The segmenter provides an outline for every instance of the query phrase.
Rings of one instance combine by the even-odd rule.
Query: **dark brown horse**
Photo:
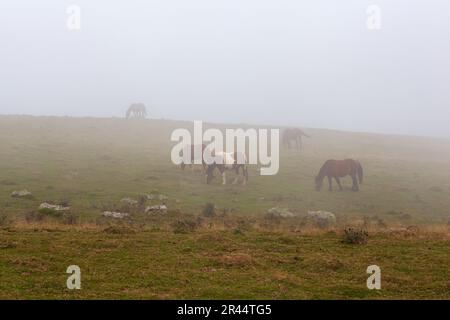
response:
[[[300,129],[298,128],[289,128],[284,130],[282,138],[283,145],[289,149],[290,149],[291,141],[294,140],[295,144],[297,150],[301,150],[302,146],[302,137],[309,137],[307,138],[311,137],[308,135]]]
[[[343,190],[339,178],[344,177],[350,175],[353,183],[352,188],[353,191],[359,191],[358,183],[362,185],[363,177],[363,170],[361,165],[359,161],[351,159],[346,159],[344,160],[327,160],[321,168],[318,174],[315,179],[316,190],[320,191],[323,183],[323,179],[326,177],[328,178],[329,186],[329,191],[332,191],[332,177],[336,180],[340,190]]]
[[[206,163],[205,163],[203,155],[206,148],[206,147],[205,143],[201,145],[187,145],[183,148],[182,153],[184,156],[184,153],[189,151],[190,148],[190,161],[189,165],[192,169],[192,167],[195,163],[196,155],[195,151],[199,152],[201,148],[201,163],[203,167],[203,170],[206,171]],[[186,166],[186,165],[183,161],[180,165],[181,169],[184,170]]]

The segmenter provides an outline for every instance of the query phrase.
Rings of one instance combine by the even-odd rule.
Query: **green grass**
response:
[[[1,250],[0,272],[3,278],[0,284],[0,298],[97,298],[154,299],[178,298],[213,299],[318,299],[354,299],[423,298],[450,299],[449,247],[450,241],[436,236],[418,239],[407,239],[381,234],[372,237],[367,245],[348,245],[340,242],[341,237],[333,233],[317,235],[300,235],[292,233],[253,231],[236,234],[230,231],[199,231],[187,234],[175,234],[169,231],[142,230],[134,233],[116,234],[99,230],[0,230],[3,245]],[[66,290],[66,267],[73,264],[80,265],[82,276],[82,290]],[[380,265],[382,274],[382,290],[368,290],[366,286],[366,267],[373,264]]]
[[[137,198],[140,194],[157,193],[168,195],[169,216],[200,214],[207,202],[216,204],[218,214],[225,210],[234,218],[259,219],[270,207],[281,206],[303,215],[309,210],[327,210],[335,213],[341,226],[361,223],[364,217],[382,219],[389,227],[401,225],[446,225],[450,215],[450,140],[305,129],[313,138],[305,139],[304,151],[282,150],[279,175],[259,176],[255,167],[250,167],[249,185],[221,185],[219,176],[208,187],[200,173],[180,170],[170,162],[170,133],[174,128],[191,127],[191,123],[162,120],[128,121],[121,119],[66,118],[2,116],[0,120],[0,212],[20,224],[0,231],[0,298],[274,298],[278,299],[323,298],[450,298],[449,274],[450,256],[448,237],[435,235],[407,238],[383,232],[370,236],[368,244],[357,246],[340,244],[341,234],[297,234],[292,228],[249,228],[237,233],[235,227],[210,230],[203,228],[187,233],[178,233],[136,214],[131,233],[103,232],[104,225],[87,228],[65,226],[46,229],[38,224],[35,230],[23,223],[24,217],[44,202],[69,202],[71,212],[79,216],[81,225],[95,225],[102,211],[121,208],[120,199],[126,197]],[[314,177],[324,161],[330,158],[340,159],[350,157],[360,160],[365,170],[364,182],[359,193],[350,192],[350,178],[344,179],[345,192],[314,191]],[[82,291],[65,290],[66,269],[69,264],[79,264],[82,270]],[[382,291],[367,291],[365,270],[369,264],[378,264],[382,269]],[[33,193],[33,199],[10,198],[11,191],[27,189]],[[141,223],[146,227],[138,228],[135,223]]]

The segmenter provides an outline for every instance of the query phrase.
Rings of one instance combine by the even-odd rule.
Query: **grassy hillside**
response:
[[[259,214],[274,206],[289,207],[293,212],[304,213],[308,210],[328,210],[347,217],[378,216],[387,220],[412,220],[408,223],[446,223],[450,215],[450,140],[355,133],[311,129],[306,131],[313,137],[305,140],[304,151],[300,153],[293,150],[282,150],[279,175],[273,176],[260,176],[255,168],[250,168],[249,186],[221,185],[219,176],[210,187],[204,184],[204,176],[197,172],[182,172],[170,162],[170,134],[174,128],[182,127],[191,128],[191,123],[159,120],[129,121],[122,119],[64,118],[47,118],[2,116],[0,120],[0,200],[2,211],[18,215],[35,208],[43,201],[69,201],[73,210],[85,218],[98,216],[103,208],[115,206],[122,197],[136,197],[141,194],[152,193],[161,193],[169,197],[169,209],[177,209],[189,213],[197,213],[207,200],[222,208],[227,208],[238,214]],[[350,178],[344,178],[345,192],[316,192],[314,188],[314,177],[325,160],[332,158],[337,159],[350,157],[360,159],[365,170],[365,178],[360,193],[354,193],[347,190],[351,185]],[[12,190],[29,189],[36,199],[26,201],[9,197]]]
[[[272,298],[276,299],[357,298],[427,298],[450,299],[450,228],[447,224],[450,217],[450,140],[305,129],[312,137],[305,140],[303,152],[281,149],[280,172],[275,176],[260,176],[256,167],[250,167],[249,185],[222,185],[219,176],[208,187],[201,172],[182,171],[170,162],[170,132],[179,127],[192,128],[192,123],[163,120],[142,120],[0,116],[0,298]],[[364,182],[359,193],[350,191],[350,178],[343,179],[344,191],[314,191],[314,178],[323,162],[329,159],[354,158],[360,160],[365,170]],[[162,216],[146,216],[140,208],[130,208],[119,201],[126,196],[137,200],[142,194],[162,194],[168,197],[169,214]],[[326,210],[336,213],[338,225],[321,231],[304,224],[303,217],[309,210]],[[36,215],[39,204],[45,201],[68,204],[77,221],[70,221],[46,215],[38,219]],[[349,225],[369,230],[368,244],[342,244],[343,229]],[[73,264],[80,265],[82,272],[82,290],[66,290],[66,267]],[[368,290],[366,268],[374,263],[382,269],[382,290]],[[286,219],[267,219],[264,212],[275,206],[287,208],[299,217]],[[104,210],[129,211],[132,220],[114,221],[99,217]],[[201,215],[206,202],[215,203],[217,215],[211,218]],[[11,198],[11,191],[24,189],[32,191],[32,199]],[[157,199],[146,204],[159,204]],[[225,125],[213,125],[223,129]]]

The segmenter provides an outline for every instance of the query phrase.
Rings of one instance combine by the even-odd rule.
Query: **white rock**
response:
[[[125,213],[115,212],[106,211],[102,213],[102,216],[107,217],[115,218],[118,219],[122,219],[126,217],[128,217],[128,213]]]
[[[307,215],[308,220],[312,222],[314,225],[322,228],[331,226],[335,224],[336,222],[336,217],[333,213],[326,211],[308,211],[308,217]]]
[[[138,201],[130,198],[124,198],[120,200],[120,201],[129,205],[137,205],[138,203]]]
[[[50,209],[56,211],[65,211],[70,210],[70,207],[66,207],[58,205],[55,205],[47,203],[41,203],[39,207],[39,209]]]
[[[288,218],[294,217],[295,215],[287,209],[275,207],[270,209],[267,212],[267,216],[273,218],[275,217]]]
[[[166,214],[168,209],[166,205],[153,205],[155,206],[150,206],[145,209],[145,213],[153,213]]]
[[[11,197],[21,198],[22,197],[28,197],[32,196],[32,193],[27,190],[23,190],[19,191],[14,191],[11,193]]]

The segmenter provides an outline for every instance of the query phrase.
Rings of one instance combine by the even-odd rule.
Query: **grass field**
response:
[[[0,116],[0,211],[2,227],[0,231],[0,298],[273,298],[277,299],[342,298],[427,298],[450,299],[450,140],[308,129],[311,139],[305,139],[303,152],[281,149],[280,172],[275,176],[260,176],[256,168],[250,167],[249,185],[221,185],[219,176],[208,187],[201,172],[182,171],[170,162],[170,132],[179,127],[192,128],[192,123],[166,120],[141,120],[7,116]],[[354,158],[360,160],[364,168],[364,182],[359,193],[350,192],[350,178],[344,179],[345,191],[314,191],[314,178],[323,162],[330,159]],[[144,194],[162,194],[167,196],[168,215],[160,217],[149,217],[138,210],[127,208],[120,200],[125,197],[137,199]],[[77,223],[67,224],[62,218],[44,217],[39,222],[30,218],[43,201],[68,203]],[[309,210],[326,210],[336,213],[338,225],[330,229],[318,230],[303,224],[301,217]],[[349,225],[369,230],[369,242],[362,245],[342,244],[342,230]],[[68,290],[65,285],[67,265],[78,264],[82,271],[82,290]],[[380,265],[382,272],[382,290],[368,290],[366,268],[372,264]],[[300,217],[281,221],[265,219],[265,211],[275,206],[287,208]],[[110,221],[99,217],[104,210],[129,210],[132,219],[125,222]],[[215,203],[218,216],[213,218],[201,217],[205,202]],[[11,198],[11,191],[24,189],[32,191],[32,199]],[[177,226],[188,221],[195,227],[179,230]],[[214,124],[218,129],[226,126]],[[159,204],[153,199],[149,204]]]

